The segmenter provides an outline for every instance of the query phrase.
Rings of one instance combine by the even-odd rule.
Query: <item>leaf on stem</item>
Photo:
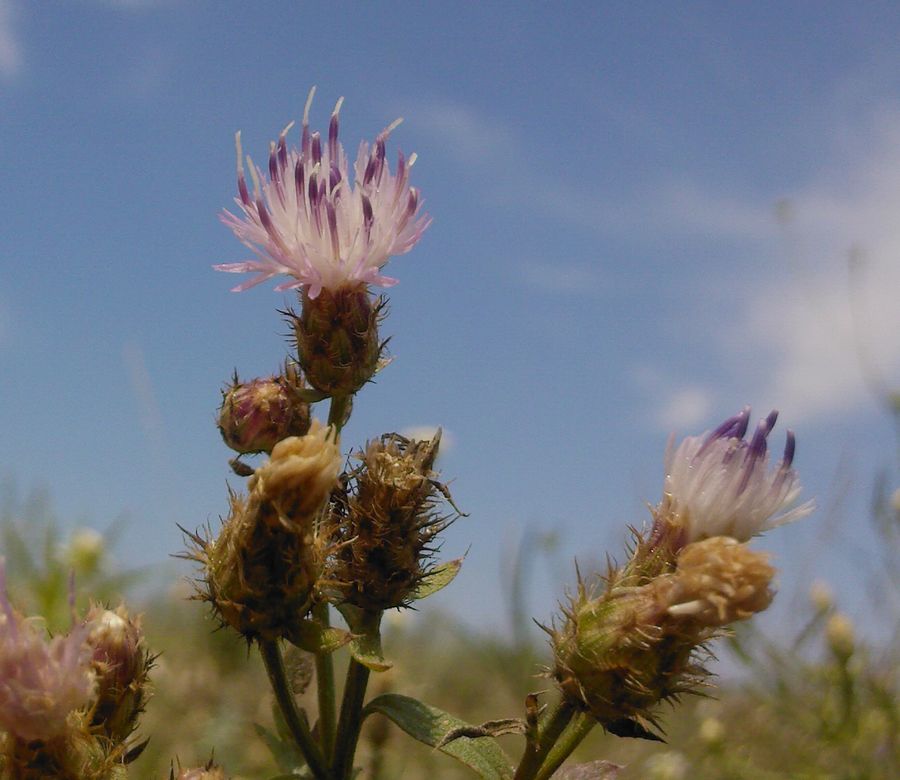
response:
[[[458,558],[436,566],[419,583],[411,595],[411,600],[421,600],[439,591],[451,583],[461,569],[463,558]]]
[[[300,621],[293,630],[289,639],[291,643],[303,650],[313,653],[320,653],[329,654],[352,641],[353,635],[349,632],[339,628],[330,626],[323,626],[319,621],[307,619]]]
[[[380,630],[380,619],[381,613],[369,613],[345,602],[337,607],[349,626],[351,633],[349,647],[351,654],[356,661],[374,672],[384,672],[393,666],[392,662],[386,660],[383,653]]]
[[[463,730],[479,729],[443,711],[412,698],[396,694],[384,694],[370,701],[363,711],[363,718],[374,713],[379,713],[387,717],[416,740],[435,748],[467,765],[485,780],[512,780],[513,774],[510,760],[494,739],[488,736],[471,737],[461,736],[448,741],[449,734]]]

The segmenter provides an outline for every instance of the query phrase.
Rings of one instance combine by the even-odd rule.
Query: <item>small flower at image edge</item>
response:
[[[257,274],[233,289],[240,292],[281,274],[291,278],[276,287],[278,291],[303,288],[312,300],[324,289],[333,291],[343,287],[362,285],[393,286],[397,281],[379,273],[391,256],[409,252],[432,221],[422,210],[419,191],[409,185],[409,172],[417,156],[407,159],[399,152],[396,171],[392,173],[386,159],[385,143],[399,120],[379,133],[371,147],[364,141],[360,146],[350,181],[347,154],[338,139],[340,99],[333,110],[326,141],[309,129],[309,111],[315,89],[309,92],[303,118],[299,149],[287,148],[287,135],[294,123],[289,124],[270,146],[267,175],[247,157],[252,193],[246,179],[239,132],[236,136],[239,196],[234,200],[241,214],[223,211],[221,219],[256,256],[255,260],[215,265],[217,271]]]
[[[766,530],[793,521],[810,513],[814,507],[812,500],[795,507],[801,491],[799,479],[792,465],[795,448],[795,436],[789,429],[782,458],[772,471],[768,467],[767,438],[775,424],[778,414],[775,410],[760,422],[750,440],[746,440],[751,408],[747,407],[712,431],[700,436],[686,438],[676,447],[670,446],[666,454],[664,493],[663,501],[655,512],[657,531],[661,526],[677,530],[681,545],[715,536],[728,536],[743,542]]]
[[[91,666],[92,648],[86,641],[89,629],[86,625],[75,625],[67,635],[45,640],[40,622],[25,618],[13,609],[7,597],[4,564],[0,558],[0,728],[25,741],[48,740],[60,735],[65,731],[69,714],[88,705],[94,693],[95,679]]]

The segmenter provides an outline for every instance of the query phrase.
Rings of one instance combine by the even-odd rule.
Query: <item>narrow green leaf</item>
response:
[[[411,596],[412,600],[421,600],[439,591],[451,583],[460,570],[463,562],[463,558],[459,558],[443,563],[436,567],[425,577],[421,580]]]
[[[435,748],[467,765],[486,780],[512,780],[513,774],[510,760],[496,741],[489,737],[470,738],[462,737],[444,744],[445,736],[455,731],[475,729],[475,727],[443,711],[412,698],[396,694],[384,694],[369,702],[363,712],[363,717],[376,713],[384,715],[416,740]]]

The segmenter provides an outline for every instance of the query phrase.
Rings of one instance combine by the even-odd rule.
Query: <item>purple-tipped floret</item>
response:
[[[708,440],[711,441],[720,438],[733,438],[742,439],[746,432],[748,426],[751,408],[747,406],[739,413],[727,419],[713,431],[709,435]]]
[[[795,435],[793,430],[788,429],[786,437],[786,442],[782,462],[782,467],[785,469],[790,468],[795,454]]]
[[[335,159],[337,155],[338,134],[339,126],[338,114],[334,113],[331,117],[329,128],[328,141],[329,155],[331,159]]]
[[[250,197],[243,171],[240,171],[238,177],[238,188],[241,200],[245,207],[249,207],[251,203]]]
[[[312,136],[311,141],[311,156],[314,164],[317,164],[321,162],[322,156],[321,140],[319,132],[315,132]]]

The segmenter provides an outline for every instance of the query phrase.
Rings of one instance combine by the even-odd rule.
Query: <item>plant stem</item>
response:
[[[596,720],[587,712],[578,712],[555,743],[535,776],[535,780],[548,780],[596,725]]]
[[[333,760],[336,724],[336,691],[333,659],[331,653],[319,652],[315,654],[319,728],[319,735],[324,755],[329,763]],[[328,419],[328,424],[333,426],[339,435],[349,411],[349,406],[352,402],[352,396],[335,396],[330,399]],[[330,609],[328,603],[323,601],[314,606],[313,617],[326,629],[330,624]]]
[[[345,423],[345,418],[349,416],[352,403],[352,396],[332,396],[330,400],[328,419],[327,424],[332,425],[339,434]]]
[[[355,752],[362,724],[362,708],[370,670],[351,657],[348,668],[338,725],[333,766],[335,780],[346,780],[351,777]]]
[[[516,771],[514,780],[530,780],[535,777],[548,753],[568,725],[575,713],[575,708],[561,700],[541,718],[537,728],[537,733],[534,742],[529,742],[522,759]]]
[[[336,700],[334,667],[331,653],[321,652],[315,654],[317,696],[318,704],[318,730],[323,752],[327,761],[331,762],[333,755],[336,724]],[[330,623],[330,608],[326,602],[321,602],[314,607],[313,616],[324,627],[328,627]]]
[[[258,644],[277,702],[290,732],[302,753],[313,776],[319,780],[329,780],[328,770],[318,746],[314,741],[307,722],[298,710],[288,682],[282,655],[276,640],[260,640]]]

